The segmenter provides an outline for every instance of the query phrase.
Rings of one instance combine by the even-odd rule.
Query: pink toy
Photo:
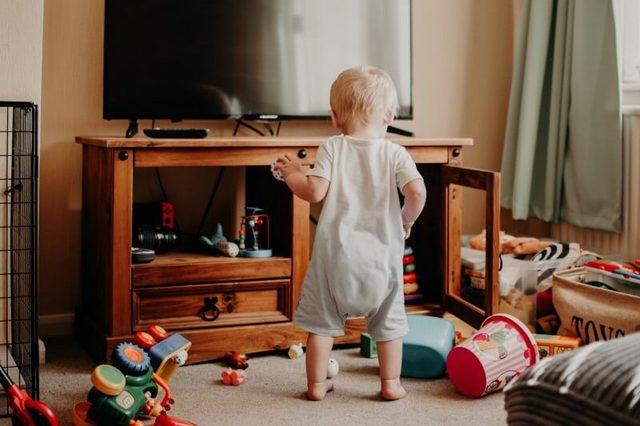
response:
[[[447,371],[452,384],[461,394],[474,398],[480,397],[503,388],[509,381],[518,376],[526,369],[538,361],[539,355],[535,338],[524,324],[514,317],[506,314],[497,314],[491,316],[484,321],[480,329],[472,336],[451,350],[447,358]]]
[[[241,384],[245,381],[246,377],[246,371],[238,369],[236,370],[230,369],[226,369],[221,373],[222,380],[225,385],[232,385],[237,386]]]

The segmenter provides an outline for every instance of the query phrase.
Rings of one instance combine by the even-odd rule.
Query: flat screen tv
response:
[[[105,20],[103,116],[107,119],[134,119],[138,118],[173,119],[259,118],[266,119],[323,118],[328,116],[330,84],[340,71],[359,64],[371,64],[387,70],[396,84],[400,103],[398,118],[412,118],[411,0],[106,0]]]

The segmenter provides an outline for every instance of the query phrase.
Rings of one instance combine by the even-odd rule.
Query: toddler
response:
[[[332,125],[342,133],[323,142],[317,152],[314,167],[305,173],[299,162],[288,156],[278,158],[276,166],[295,195],[310,202],[325,201],[318,223],[312,255],[294,319],[295,325],[309,332],[306,361],[308,391],[307,395],[310,400],[322,400],[334,387],[327,379],[327,368],[334,337],[344,335],[345,320],[350,316],[365,316],[369,332],[376,341],[380,366],[381,394],[385,400],[401,399],[407,394],[400,382],[402,339],[408,329],[404,304],[402,259],[405,239],[409,236],[412,225],[422,211],[426,197],[424,182],[408,152],[401,146],[384,139],[387,127],[392,123],[398,104],[396,90],[390,77],[384,70],[370,66],[360,66],[343,71],[332,84],[330,98]],[[406,198],[401,209],[397,187]]]

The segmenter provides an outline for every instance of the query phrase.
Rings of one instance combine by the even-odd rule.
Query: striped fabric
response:
[[[640,333],[635,333],[625,337],[606,342],[593,343],[573,352],[548,358],[530,368],[521,376],[509,384],[505,389],[505,407],[508,413],[507,420],[510,425],[640,425]]]

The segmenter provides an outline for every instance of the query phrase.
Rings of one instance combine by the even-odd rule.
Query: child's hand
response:
[[[281,172],[285,180],[292,174],[297,173],[304,173],[302,166],[297,160],[293,159],[287,154],[277,159],[275,165],[275,169]]]
[[[411,231],[411,227],[412,229],[413,222],[411,223],[403,223],[403,236],[405,240],[409,238]]]

